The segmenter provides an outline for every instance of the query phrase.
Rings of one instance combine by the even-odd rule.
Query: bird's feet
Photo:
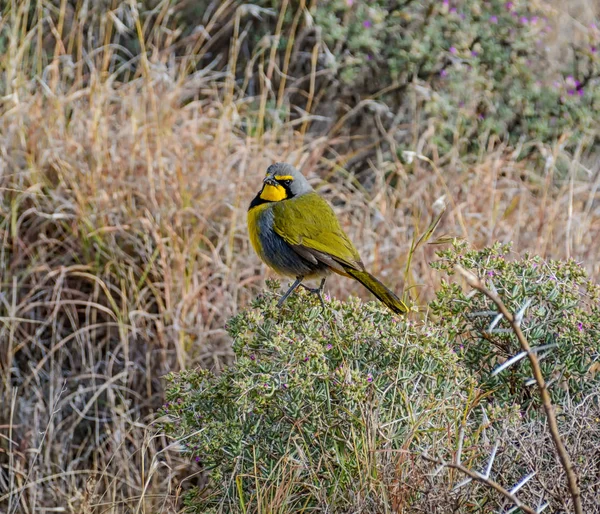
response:
[[[317,295],[324,311],[325,309],[325,304],[323,296],[323,291],[326,278],[323,278],[319,286],[320,287],[314,288],[309,287],[304,284],[300,284],[303,288],[312,293]]]

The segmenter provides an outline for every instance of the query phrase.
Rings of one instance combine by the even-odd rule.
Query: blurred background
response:
[[[232,357],[224,323],[253,299],[271,275],[250,249],[244,216],[269,163],[285,160],[300,168],[334,207],[367,266],[387,284],[422,305],[432,298],[441,277],[428,266],[440,244],[456,236],[478,247],[512,240],[514,252],[580,261],[596,281],[600,271],[600,161],[599,146],[600,8],[595,1],[403,0],[161,1],[3,0],[0,13],[0,512],[177,512],[181,492],[198,481],[195,465],[180,457],[154,428],[155,412],[164,403],[162,375],[198,365],[219,371]],[[409,250],[445,204],[446,212],[430,243],[419,247],[407,267]],[[341,298],[369,293],[351,281],[340,278],[328,282],[329,293]]]

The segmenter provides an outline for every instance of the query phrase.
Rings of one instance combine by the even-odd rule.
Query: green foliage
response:
[[[450,430],[455,431],[473,382],[462,368],[443,333],[431,326],[396,318],[378,303],[328,301],[324,313],[315,298],[305,293],[294,294],[280,311],[276,306],[277,295],[269,290],[248,310],[233,318],[228,326],[237,360],[218,376],[208,371],[188,371],[169,377],[167,432],[181,440],[186,452],[210,471],[210,494],[198,493],[188,504],[199,512],[218,505],[228,513],[262,504],[275,512],[274,504],[285,489],[284,513],[311,507],[330,508],[339,513],[359,499],[376,504],[387,496],[384,477],[387,465],[395,469],[402,449],[430,448]]]
[[[407,486],[402,496],[395,485],[421,479],[419,466],[404,467],[407,451],[414,455],[424,451],[451,460],[456,454],[456,438],[461,439],[462,459],[475,467],[486,467],[491,449],[490,437],[501,438],[508,428],[513,433],[506,443],[520,455],[521,447],[514,442],[538,427],[540,410],[528,360],[524,358],[494,376],[492,371],[522,350],[507,322],[497,316],[497,307],[482,294],[463,290],[458,283],[444,282],[431,306],[429,319],[418,323],[395,317],[379,304],[328,300],[324,312],[315,298],[303,291],[291,296],[281,310],[276,307],[277,282],[246,311],[233,318],[228,325],[236,358],[234,364],[217,375],[207,370],[190,370],[169,377],[166,432],[181,442],[185,452],[208,471],[207,489],[193,491],[186,503],[191,512],[293,512],[308,509],[342,511],[379,512],[397,505],[426,509],[440,500],[426,492],[436,488]],[[600,286],[591,283],[576,262],[545,261],[532,255],[512,261],[506,258],[510,247],[498,244],[477,252],[456,241],[451,249],[443,251],[433,267],[452,275],[457,264],[479,276],[490,289],[497,292],[511,312],[522,314],[521,328],[539,357],[555,403],[563,413],[576,411],[599,387],[597,375],[600,352]],[[498,505],[485,488],[457,493],[467,499],[460,512],[479,512],[483,505]],[[530,460],[498,458],[504,478],[515,481],[531,471]],[[439,490],[451,489],[458,478],[450,476],[436,483]],[[543,462],[555,460],[551,446],[538,455]],[[533,453],[536,441],[524,453]]]
[[[545,261],[538,257],[526,255],[524,258],[512,261],[507,259],[510,246],[497,244],[481,251],[468,249],[464,243],[456,243],[452,249],[440,252],[441,260],[432,266],[451,274],[457,264],[477,275],[490,290],[497,292],[509,310],[515,314],[523,309],[522,330],[532,348],[544,348],[538,352],[544,377],[551,384],[550,391],[556,403],[568,401],[579,404],[585,395],[598,390],[599,382],[594,376],[600,360],[600,286],[591,282],[582,267],[573,261]],[[521,404],[524,409],[539,399],[534,385],[526,386],[533,374],[527,357],[492,377],[492,370],[522,350],[506,319],[496,319],[498,310],[486,296],[463,290],[456,282],[444,282],[430,308],[438,320],[439,328],[454,344],[464,364],[479,377],[480,386],[485,390],[494,392],[493,399],[502,405]]]
[[[600,98],[597,83],[600,72],[599,46],[600,33],[593,25],[589,31],[589,39],[582,46],[574,48],[572,59],[557,70],[546,53],[545,41],[552,29],[539,7],[525,0],[508,1],[502,0],[479,1],[455,0],[443,2],[438,0],[410,2],[326,0],[315,3],[311,10],[312,20],[330,53],[321,60],[335,75],[341,99],[347,100],[358,92],[363,98],[391,86],[391,93],[378,97],[395,111],[405,112],[406,119],[394,120],[399,123],[414,122],[415,112],[409,105],[414,98],[403,93],[417,84],[419,95],[424,101],[424,127],[434,125],[436,144],[446,152],[458,142],[464,150],[474,149],[493,133],[514,143],[521,140],[551,142],[566,134],[574,140],[594,127],[594,113]],[[264,0],[257,3],[274,7],[278,3]],[[288,8],[287,19],[290,24],[294,13]],[[325,87],[336,87],[328,82]]]

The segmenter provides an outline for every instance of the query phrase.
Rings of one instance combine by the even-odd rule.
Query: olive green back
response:
[[[327,202],[315,192],[310,192],[273,205],[274,219],[274,229],[288,244],[327,254],[337,261],[355,269],[364,269],[358,252],[341,227],[335,213]]]

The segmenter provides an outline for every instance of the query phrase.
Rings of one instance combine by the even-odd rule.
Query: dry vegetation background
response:
[[[434,201],[445,194],[448,209],[437,234],[462,237],[479,247],[497,241],[513,241],[515,251],[582,261],[594,278],[600,275],[600,167],[597,155],[586,153],[565,154],[560,143],[545,149],[547,166],[541,160],[516,160],[519,150],[497,143],[468,165],[455,153],[439,159],[427,133],[415,131],[414,149],[434,161],[385,161],[376,144],[366,164],[371,179],[359,183],[345,168],[355,156],[340,151],[347,136],[337,127],[317,139],[310,134],[311,113],[253,134],[243,127],[266,110],[266,99],[277,96],[268,83],[269,68],[254,98],[248,98],[225,72],[204,68],[189,74],[185,59],[175,62],[167,32],[143,38],[147,50],[129,81],[118,80],[112,69],[112,47],[100,45],[80,63],[69,58],[80,39],[83,17],[58,16],[59,23],[24,32],[26,12],[42,4],[12,1],[2,8],[3,52],[0,58],[4,95],[0,100],[0,321],[0,512],[176,512],[181,491],[196,480],[194,465],[182,459],[154,429],[155,410],[163,403],[161,377],[167,372],[200,365],[219,369],[231,355],[224,322],[252,299],[270,274],[250,249],[245,226],[245,212],[269,163],[282,160],[298,165],[332,202],[368,267],[392,287],[423,303],[430,298],[440,278],[427,266],[436,249],[431,244],[418,251],[407,274],[404,267],[412,241],[431,221]],[[559,10],[554,21],[568,38],[594,3],[589,1],[568,15]],[[369,295],[349,280],[332,279],[328,286],[332,296]],[[106,31],[122,29],[108,7],[99,21]],[[132,8],[129,34],[147,33]],[[558,57],[564,41],[558,38],[551,42]],[[202,53],[208,37],[191,50]],[[55,57],[46,63],[41,56],[49,50]]]

